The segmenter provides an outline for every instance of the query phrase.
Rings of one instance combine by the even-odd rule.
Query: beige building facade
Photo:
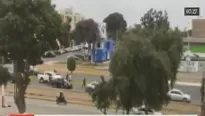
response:
[[[192,27],[191,31],[192,29],[191,35],[192,36],[188,38],[184,38],[184,42],[186,43],[187,42],[200,44],[204,44],[205,42],[205,19],[193,19],[192,22]]]
[[[64,8],[66,9],[59,10],[59,14],[61,14],[61,16],[63,23],[67,22],[67,17],[71,17],[71,19],[72,19],[70,23],[71,27],[71,31],[75,29],[76,24],[80,21],[81,21],[85,19],[83,15],[79,13],[74,12],[72,8]]]

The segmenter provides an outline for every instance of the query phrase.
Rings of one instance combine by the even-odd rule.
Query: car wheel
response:
[[[182,102],[183,101],[184,102],[188,102],[187,98],[183,98]]]
[[[39,83],[43,83],[44,81],[45,80],[41,77],[39,81]]]

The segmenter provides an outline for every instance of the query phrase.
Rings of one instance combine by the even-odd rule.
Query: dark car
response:
[[[59,88],[72,89],[73,87],[72,83],[67,80],[64,78],[60,78],[56,79],[52,79],[50,85],[51,83],[51,86],[55,88]]]
[[[45,52],[43,56],[45,58],[49,58],[56,57],[56,54],[54,52],[50,51],[46,52]]]

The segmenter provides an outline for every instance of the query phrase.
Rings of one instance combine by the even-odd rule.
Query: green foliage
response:
[[[70,72],[71,70],[71,74],[74,70],[75,72],[76,66],[76,62],[74,58],[68,58],[67,61],[67,68]]]
[[[117,35],[118,36],[123,32],[126,30],[127,24],[127,23],[124,18],[123,15],[117,12],[113,13],[112,13],[107,16],[107,17],[102,21],[106,23],[106,28],[108,36],[109,37],[110,37],[115,40],[117,39]]]
[[[168,104],[168,98],[167,93],[169,89],[168,79],[169,75],[169,71],[167,67],[167,63],[163,59],[164,54],[159,52],[155,51],[154,46],[147,39],[130,34],[131,35],[124,36],[125,39],[119,43],[119,47],[114,53],[110,63],[110,71],[112,75],[113,79],[116,84],[114,87],[116,89],[123,107],[129,112],[130,109],[135,106],[140,106],[144,103],[149,107],[157,110],[161,109],[163,104]]]
[[[106,109],[110,107],[109,106],[111,105],[111,100],[112,100],[111,96],[113,93],[112,94],[112,89],[110,89],[109,84],[109,82],[102,82],[98,85],[97,85],[94,91],[91,95],[92,100],[95,104],[96,106],[102,113],[107,114]]]
[[[92,19],[89,19],[81,21],[76,24],[76,27],[74,31],[72,37],[73,35],[73,37],[77,44],[78,43],[86,42],[90,43],[95,42],[99,39],[99,33],[98,24]]]
[[[6,82],[9,82],[12,78],[11,74],[8,72],[8,69],[4,68],[1,66],[0,67],[0,86],[4,84],[4,85],[8,83]]]
[[[148,108],[152,108],[156,110],[160,110],[164,105],[168,104],[169,100],[167,93],[170,87],[173,87],[176,79],[177,70],[180,62],[180,58],[182,53],[182,42],[181,33],[178,28],[170,29],[169,25],[168,16],[166,12],[158,11],[151,9],[141,18],[141,24],[135,25],[135,27],[128,30],[122,35],[118,44],[119,47],[117,47],[113,55],[111,60],[109,69],[112,75],[112,86],[108,86],[107,91],[112,90],[112,92],[107,94],[102,94],[104,91],[100,94],[100,92],[98,95],[105,98],[111,98],[113,99],[100,100],[105,104],[109,102],[106,100],[113,100],[117,102],[117,97],[120,102],[116,105],[123,107],[127,112],[128,115],[130,110],[133,107],[144,105]],[[171,84],[167,83],[170,79]],[[103,103],[101,103],[95,102],[99,105]]]
[[[45,51],[52,49],[58,49],[58,45],[56,40],[61,36],[62,32],[62,23],[60,15],[55,10],[55,6],[51,4],[51,0],[0,0],[0,55],[1,55],[14,61],[15,81],[15,95],[14,93],[15,102],[20,113],[25,113],[26,111],[25,99],[24,95],[27,87],[30,81],[29,76],[29,65],[36,65],[42,63],[41,58]]]
[[[1,42],[4,46],[1,47],[1,54],[2,54],[7,57],[10,57],[11,59],[16,61],[25,59],[28,63],[32,65],[36,65],[37,64],[37,60],[39,60],[44,52],[49,49],[53,48],[54,49],[58,48],[58,46],[56,41],[57,37],[59,37],[61,33],[60,30],[62,29],[61,26],[61,20],[60,16],[51,4],[51,0],[1,0],[0,3],[0,39]]]

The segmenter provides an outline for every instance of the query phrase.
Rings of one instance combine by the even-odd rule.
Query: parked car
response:
[[[39,81],[39,83],[49,82],[50,80],[55,79],[62,78],[62,76],[58,74],[54,73],[56,72],[49,71],[45,71],[45,72],[37,75],[37,77]]]
[[[68,58],[72,58],[76,60],[80,60],[80,58],[72,54],[71,56],[71,54],[66,57]]]
[[[143,107],[135,108],[136,107],[132,108],[132,112],[137,115],[146,115],[146,111],[148,115],[162,115],[162,113],[160,112],[156,112],[155,110],[148,108],[150,109],[146,109],[145,106],[141,106]]]
[[[43,57],[45,58],[49,58],[56,57],[56,56],[55,52],[51,51],[48,51],[44,53]]]
[[[100,82],[94,81],[86,85],[85,90],[88,94],[90,94],[94,91],[96,87],[99,83]]]
[[[188,94],[182,92],[181,90],[177,89],[173,89],[168,92],[168,96],[169,96],[171,100],[176,101],[180,101],[190,103],[191,101],[191,96]]]
[[[52,79],[50,85],[51,83],[51,86],[55,88],[59,88],[72,89],[73,87],[73,86],[72,82],[69,81],[64,78],[58,78],[56,79]]]
[[[44,72],[45,73],[39,73],[37,74],[37,78],[40,84],[41,83],[49,82],[49,75]]]

